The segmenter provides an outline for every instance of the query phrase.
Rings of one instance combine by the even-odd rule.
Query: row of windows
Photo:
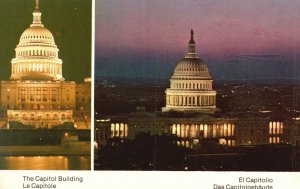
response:
[[[27,50],[25,51],[20,51],[16,54],[19,56],[37,56],[35,55],[40,56],[57,56],[57,53],[52,51],[44,50]]]
[[[29,87],[31,88],[19,88],[19,94],[24,95],[28,94],[27,93],[28,90],[30,95],[36,95],[34,94],[39,95],[43,94],[47,95],[48,93],[48,88],[43,88],[39,87],[35,88],[33,87]],[[50,88],[51,94],[56,94],[58,93],[58,89],[54,88]],[[69,93],[69,90],[67,90],[67,93]]]
[[[62,114],[59,118],[58,114],[53,114],[52,116],[49,114],[47,114],[43,117],[49,119],[51,118],[56,119],[61,118],[63,120],[67,118],[70,119],[72,118],[69,116],[68,117],[64,114]],[[37,115],[37,116],[34,114],[30,114],[30,116],[27,116],[27,114],[23,114],[22,117],[22,119],[26,120],[29,119],[34,120],[35,118],[42,119],[43,116],[40,114]],[[15,114],[14,117],[15,119],[19,119],[19,115],[17,114]]]
[[[28,89],[31,91],[37,90],[35,91],[42,91],[40,90],[44,91],[48,91],[48,88],[46,87],[42,87],[44,88],[39,87],[35,88],[31,87]],[[27,88],[25,87],[23,87],[19,89],[23,92],[26,92],[27,90]],[[51,89],[51,91],[56,92],[56,89]]]
[[[53,39],[51,37],[47,36],[26,36],[21,39]]]
[[[22,101],[30,100],[31,101],[48,101],[47,94],[41,95],[29,95],[29,97],[27,100],[26,96],[28,95],[25,95],[21,94],[20,99]],[[48,100],[55,101],[60,100],[58,99],[56,94],[52,94],[50,99]],[[67,102],[69,99],[70,98],[67,98]]]
[[[200,71],[203,72],[208,70],[205,68],[181,68],[177,70],[180,71],[191,71],[198,72]]]
[[[22,104],[19,106],[12,106],[9,104],[6,105],[7,109],[26,109],[30,108],[32,110],[39,110],[48,109],[55,110],[66,109],[70,109],[71,106],[69,104],[67,105],[62,106],[58,105],[45,106],[40,104],[34,104],[36,105],[32,104],[28,105]]]
[[[210,88],[210,84],[206,83],[172,83],[171,87],[173,88],[184,89],[205,89],[209,90]]]

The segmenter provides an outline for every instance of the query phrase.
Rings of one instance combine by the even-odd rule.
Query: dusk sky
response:
[[[186,54],[190,28],[194,29],[198,55],[211,64],[217,59],[221,60],[225,58],[243,55],[280,55],[297,61],[300,50],[300,0],[198,0],[159,0],[102,0],[96,2],[96,42],[96,75],[121,76],[122,72],[132,72],[131,69],[142,69],[137,72],[147,69],[147,64],[151,65],[155,64],[154,70],[159,70],[159,65],[164,64],[163,68],[168,73],[172,72],[175,64]]]

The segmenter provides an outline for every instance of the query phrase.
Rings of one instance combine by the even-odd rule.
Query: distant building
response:
[[[33,13],[33,21],[29,28],[26,29],[21,36],[19,43],[15,49],[15,57],[11,61],[11,76],[9,81],[1,81],[0,88],[0,93],[1,97],[0,104],[1,111],[7,116],[7,122],[8,128],[10,122],[15,121],[38,128],[50,128],[55,125],[59,125],[65,122],[75,122],[74,125],[78,128],[90,129],[90,111],[91,85],[90,80],[82,84],[78,84],[74,81],[65,81],[62,72],[62,65],[63,61],[59,58],[58,54],[59,50],[56,45],[52,33],[42,25],[41,17],[42,13],[40,12],[38,0]],[[82,115],[76,112],[84,112],[84,115]],[[79,117],[85,117],[84,121]],[[2,121],[1,124],[6,123]]]

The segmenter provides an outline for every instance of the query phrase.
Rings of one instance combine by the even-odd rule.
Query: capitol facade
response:
[[[1,118],[0,123],[0,127],[10,127],[10,123],[15,122],[25,125],[29,125],[35,128],[50,128],[54,126],[61,125],[66,122],[72,122],[77,129],[90,129],[91,78],[86,78],[84,83],[77,84],[75,81],[66,81],[63,76],[62,66],[63,62],[59,57],[59,50],[52,34],[43,24],[41,19],[42,15],[39,5],[39,1],[37,1],[33,13],[33,20],[29,27],[22,34],[18,44],[15,49],[15,57],[11,61],[11,78],[7,81],[1,81],[0,88],[0,107],[6,118]]]

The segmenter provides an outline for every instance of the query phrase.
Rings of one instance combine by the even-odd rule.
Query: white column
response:
[[[115,125],[113,124],[111,124],[111,138],[114,137],[115,131]]]
[[[123,124],[122,127],[122,135],[124,139],[125,136],[125,124]]]
[[[176,126],[177,125],[173,124],[171,129],[172,133],[172,134],[176,134]]]
[[[190,137],[190,125],[186,125],[186,137]]]
[[[221,137],[224,136],[224,124],[221,124],[219,128],[220,128],[220,135]]]
[[[166,95],[166,105],[169,105],[169,95]]]
[[[182,96],[180,94],[179,99],[179,106],[182,106]]]
[[[216,133],[217,129],[216,128],[216,124],[214,124],[212,125],[213,129],[213,133],[212,136],[215,138],[216,137]]]
[[[184,125],[182,123],[180,126],[180,137],[183,137],[184,135]]]
[[[208,136],[208,128],[206,123],[204,126],[204,138],[207,138]]]
[[[125,124],[124,136],[127,137],[128,135],[128,126],[129,125]]]
[[[195,125],[193,124],[191,125],[190,126],[190,137],[195,137]]]

